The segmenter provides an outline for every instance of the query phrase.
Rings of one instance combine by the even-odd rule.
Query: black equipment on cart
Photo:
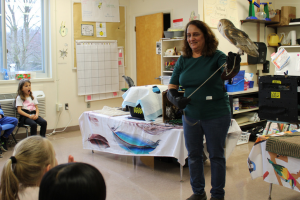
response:
[[[299,109],[298,109],[300,102],[300,76],[268,75],[270,76],[259,76],[259,117],[262,119],[272,120],[276,121],[300,123],[299,122],[298,118],[299,114]]]

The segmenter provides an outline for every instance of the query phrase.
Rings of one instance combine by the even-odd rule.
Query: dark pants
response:
[[[40,131],[40,135],[43,137],[45,137],[47,126],[47,121],[42,118],[39,115],[38,119],[34,120],[31,119],[26,117],[25,121],[24,119],[24,124],[29,125],[31,127],[30,130],[30,134],[33,135],[37,135],[37,124],[39,124],[41,126]]]
[[[203,159],[203,136],[205,135],[206,140],[207,148],[209,155],[211,167],[211,196],[215,198],[223,198],[225,194],[224,188],[225,186],[226,166],[226,162],[224,154],[224,147],[227,134],[230,124],[231,118],[231,114],[218,118],[210,120],[197,120],[189,117],[185,117],[188,122],[186,122],[184,116],[182,117],[186,147],[188,151],[188,159],[190,175],[190,180],[193,192],[196,194],[203,194],[205,185]]]
[[[9,124],[13,124],[14,126],[13,128],[5,130],[4,134],[2,135],[6,138],[10,137],[9,136],[13,131],[15,127],[15,125],[16,127],[18,123],[18,119],[14,117],[12,117],[4,116],[4,117],[0,119],[0,135],[2,131],[2,127],[1,125]]]

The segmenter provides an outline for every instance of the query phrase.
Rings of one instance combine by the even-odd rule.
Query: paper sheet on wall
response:
[[[76,49],[77,69],[78,91],[78,95],[88,95],[95,94],[116,92],[120,91],[119,88],[119,75],[118,56],[117,41],[115,40],[107,41],[109,40],[103,40],[95,41],[87,40],[85,41],[76,41]]]
[[[290,56],[289,63],[286,67],[281,70],[277,70],[279,69],[271,62],[270,62],[274,67],[275,70],[274,75],[284,75],[284,73],[288,73],[289,76],[300,76],[300,52],[288,52],[289,56]],[[271,68],[271,65],[270,66]]]
[[[82,7],[82,21],[97,22],[120,22],[119,9],[119,0],[83,0],[81,1]]]
[[[97,37],[106,37],[106,23],[101,23],[103,22],[99,23],[97,21],[96,25],[96,29]]]
[[[229,20],[238,28],[239,28],[238,14],[237,9],[237,1],[235,0],[229,0],[231,1],[223,0],[204,0],[204,21],[212,28],[217,28],[217,27],[219,20],[225,18]]]

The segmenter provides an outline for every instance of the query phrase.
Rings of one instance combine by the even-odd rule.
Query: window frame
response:
[[[32,72],[36,72],[36,79],[52,79],[52,68],[50,62],[51,64],[51,37],[50,39],[51,30],[50,25],[51,27],[50,19],[51,15],[50,6],[50,1],[52,0],[40,0],[41,2],[41,10],[42,8],[41,17],[42,41],[42,56],[43,70],[35,71]],[[2,32],[2,38],[3,60],[2,65],[2,69],[7,69],[7,55],[6,34],[6,21],[5,4],[6,4],[5,0],[4,0],[2,1],[1,2],[1,16],[2,28],[1,26]],[[8,81],[10,82],[14,82],[14,80],[10,80]],[[3,81],[1,80],[0,80],[1,83]],[[6,82],[9,80],[4,81]]]

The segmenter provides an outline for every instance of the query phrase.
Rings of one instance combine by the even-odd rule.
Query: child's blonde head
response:
[[[21,79],[19,82],[18,86],[17,95],[17,96],[21,96],[20,97],[24,102],[26,99],[25,95],[24,95],[22,90],[24,85],[26,82],[30,84],[31,84],[30,80],[28,79]],[[33,101],[34,98],[32,94],[32,92],[30,92],[30,96]]]
[[[42,177],[45,172],[46,168],[50,165],[50,167],[54,167],[56,164],[55,152],[51,143],[48,139],[38,136],[32,136],[23,140],[17,144],[14,150],[13,155],[14,158],[10,158],[5,164],[2,171],[0,190],[1,190],[1,200],[14,200],[18,198],[19,187],[39,186]],[[16,163],[12,163],[15,158]]]

